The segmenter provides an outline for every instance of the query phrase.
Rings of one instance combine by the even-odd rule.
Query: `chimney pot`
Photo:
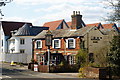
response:
[[[80,16],[80,11],[78,11],[78,12]]]
[[[76,10],[76,14],[77,16],[77,12]]]
[[[73,15],[75,15],[75,11],[73,11]]]

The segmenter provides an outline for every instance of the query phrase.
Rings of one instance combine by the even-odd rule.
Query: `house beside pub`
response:
[[[32,25],[32,23],[24,22],[20,22],[6,21],[0,21],[0,61],[5,61],[5,55],[4,54],[8,53],[8,40],[11,36],[11,31],[16,30],[17,30],[21,27],[26,23],[29,23],[27,24]]]
[[[12,61],[17,62],[26,63],[30,63],[32,56],[32,38],[38,34],[39,33],[43,31],[43,30],[47,30],[50,28],[47,27],[33,26],[30,25],[26,23],[27,24],[25,24],[20,28],[17,30],[11,31],[11,33],[12,37],[9,39],[8,40],[8,46],[9,44],[8,48],[8,52],[12,54],[20,55],[22,56],[18,58],[22,58],[20,60],[22,61],[17,61],[17,59],[18,57],[14,57],[14,59],[12,59]]]

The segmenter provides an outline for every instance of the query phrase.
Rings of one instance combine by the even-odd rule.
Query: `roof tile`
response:
[[[47,22],[42,26],[49,27],[49,30],[54,30],[62,23],[63,19],[61,20],[54,21],[48,22]]]
[[[96,27],[94,26],[98,27],[100,23],[94,23],[92,24],[86,24],[86,27],[94,27],[92,26]]]
[[[112,24],[102,24],[105,29],[111,29],[114,24],[115,23],[110,23]]]
[[[44,30],[48,30],[50,28],[46,27],[38,27],[30,26],[29,24],[25,24],[20,28],[19,28],[17,32],[14,34],[17,36],[34,36],[38,34],[39,33]]]
[[[64,29],[60,30],[62,29],[55,30],[51,30],[52,34],[53,34],[53,38],[62,37],[71,37],[84,36],[87,32],[88,31],[94,27],[84,27],[80,29],[75,30],[77,31],[73,31],[70,29]],[[43,31],[36,36],[35,35],[34,39],[41,38],[45,38],[45,33],[46,35],[47,30],[45,30]]]
[[[2,27],[4,32],[6,36],[11,36],[11,31],[17,30],[21,27],[26,23],[28,22],[19,22],[7,21],[1,21]],[[31,25],[33,24],[31,23],[27,23]]]

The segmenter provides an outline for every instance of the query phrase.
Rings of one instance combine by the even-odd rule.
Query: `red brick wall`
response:
[[[58,53],[62,53],[63,55],[67,55],[69,53],[77,54],[77,52],[80,48],[80,39],[78,38],[74,38],[76,42],[76,47],[74,49],[70,49],[66,48],[66,44],[65,39],[61,38],[60,41],[61,39],[61,48],[57,49],[52,48],[52,47],[51,45],[50,50],[52,53],[56,53],[54,52],[58,51]],[[45,40],[42,40],[42,48],[40,49],[36,49],[35,46],[35,40],[34,43],[34,59],[36,59],[36,53],[40,53],[38,54],[43,53],[47,51],[47,47],[45,45]]]

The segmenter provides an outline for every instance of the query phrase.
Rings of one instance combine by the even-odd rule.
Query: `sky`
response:
[[[111,12],[111,10],[110,9],[106,9],[104,8],[107,4],[102,0],[13,0],[11,3],[7,3],[6,6],[2,6],[1,8],[4,15],[5,16],[1,18],[3,18],[2,21],[14,21],[25,22],[29,22],[33,23],[34,26],[41,26],[46,22],[54,21],[63,19],[67,22],[71,21],[71,16],[73,13],[73,11],[80,11],[81,15],[83,15],[83,20],[86,24],[95,23],[102,22],[100,23],[105,23],[103,19],[104,18],[106,17],[107,13]]]

